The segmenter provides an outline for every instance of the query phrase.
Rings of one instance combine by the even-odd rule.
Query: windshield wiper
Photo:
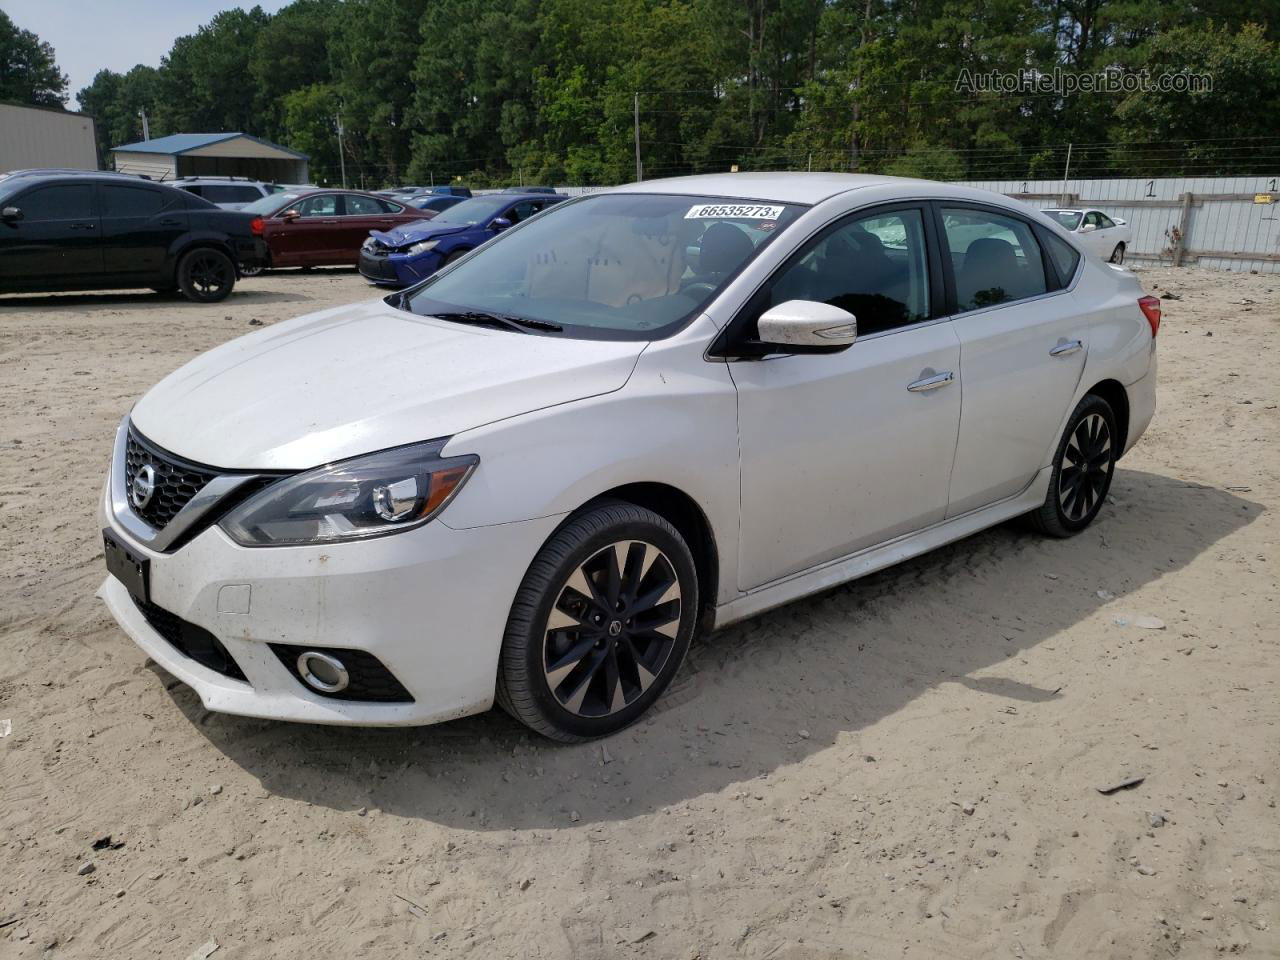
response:
[[[434,312],[427,314],[440,319],[467,324],[494,326],[501,329],[508,329],[523,332],[530,330],[538,330],[552,332],[562,331],[563,327],[552,322],[528,318],[494,314],[481,311],[464,311],[460,312]]]

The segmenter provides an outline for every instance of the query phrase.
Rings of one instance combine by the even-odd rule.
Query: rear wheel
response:
[[[240,275],[244,278],[258,276],[265,270],[265,266],[261,264],[254,265],[252,266],[241,264],[240,269]]]
[[[497,687],[498,703],[515,718],[552,739],[574,742],[610,734],[636,721],[670,684],[689,648],[698,608],[698,585],[691,551],[677,530],[661,516],[631,503],[604,503],[569,521],[547,542],[532,563],[513,604],[504,638]]]
[[[1073,412],[1055,455],[1053,471],[1045,501],[1030,517],[1034,526],[1042,532],[1055,537],[1070,537],[1082,531],[1097,517],[1109,490],[1122,441],[1117,435],[1116,418],[1110,405],[1099,396],[1089,394],[1082,399]]]
[[[1110,262],[1116,264],[1123,264],[1125,256],[1125,243],[1119,243],[1114,249],[1109,261]]]
[[[198,248],[183,255],[177,267],[177,282],[179,288],[187,299],[197,302],[215,302],[225,299],[233,289],[235,281],[235,268],[230,258],[219,250],[208,248]]]

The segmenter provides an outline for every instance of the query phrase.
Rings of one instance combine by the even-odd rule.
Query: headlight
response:
[[[437,240],[426,240],[413,245],[409,247],[407,252],[411,254],[418,254],[430,251],[435,248],[439,241]]]
[[[373,250],[377,245],[376,239],[371,236],[366,238],[362,245],[362,249],[367,250]]]
[[[364,539],[422,526],[441,511],[466,481],[479,459],[473,455],[441,457],[447,438],[392,449],[319,468],[279,481],[232,510],[221,522],[222,529],[238,543],[245,546],[298,545]]]

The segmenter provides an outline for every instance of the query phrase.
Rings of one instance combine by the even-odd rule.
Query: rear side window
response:
[[[88,184],[65,184],[37,188],[17,198],[15,205],[22,210],[24,219],[28,221],[49,221],[86,219],[92,215],[92,187]]]
[[[984,210],[945,207],[941,210],[947,246],[955,278],[957,305],[960,312],[985,308],[1046,293],[1048,289],[1041,251],[1029,224],[1019,219]]]
[[[134,187],[110,185],[100,185],[103,217],[136,217],[151,216],[164,208],[166,198],[160,191]]]
[[[260,191],[252,186],[240,185],[222,185],[206,185],[200,188],[203,197],[215,203],[248,203],[260,199],[262,195]]]
[[[345,214],[349,216],[375,216],[385,212],[385,208],[379,200],[355,194],[344,194]]]
[[[1046,230],[1041,235],[1047,252],[1053,264],[1058,277],[1059,283],[1053,286],[1053,289],[1060,289],[1068,285],[1074,275],[1081,256],[1070,244]]]

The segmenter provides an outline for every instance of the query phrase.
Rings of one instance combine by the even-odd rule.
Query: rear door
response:
[[[1025,488],[1048,461],[1084,369],[1087,352],[1087,320],[1066,290],[1070,280],[1046,257],[1032,224],[1017,214],[978,204],[937,202],[938,234],[942,237],[950,303],[954,309],[951,324],[960,340],[963,386],[960,428],[950,486],[948,516],[955,516],[1013,495]]]
[[[7,285],[46,286],[61,278],[77,286],[103,275],[103,257],[98,219],[94,205],[93,183],[87,182],[59,183],[36,186],[8,200],[6,206],[17,207],[21,212],[21,218],[0,223],[0,276]]]
[[[104,271],[114,276],[131,276],[143,280],[158,280],[165,267],[168,252],[178,237],[188,230],[188,214],[175,203],[179,198],[170,192],[143,184],[129,184],[99,183],[97,187],[103,244]]]
[[[349,256],[344,262],[357,263],[361,246],[372,230],[387,230],[392,228],[397,221],[392,212],[403,209],[399,203],[352,193],[342,194],[343,203],[340,230],[342,248]]]

